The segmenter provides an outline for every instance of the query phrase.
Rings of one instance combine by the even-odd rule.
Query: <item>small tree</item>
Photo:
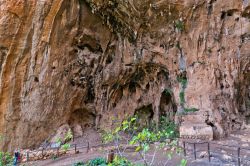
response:
[[[167,148],[165,147],[171,148],[175,148],[175,149],[174,153],[179,154],[181,150],[177,145],[177,140],[173,137],[176,136],[176,129],[172,124],[168,126],[165,124],[160,124],[159,130],[155,130],[152,126],[153,129],[148,128],[144,128],[140,131],[139,129],[138,131],[137,117],[134,116],[134,117],[127,118],[129,119],[123,121],[121,125],[114,130],[109,132],[104,132],[103,137],[104,142],[106,143],[110,142],[114,142],[115,146],[116,150],[117,148],[118,159],[124,159],[124,153],[127,148],[127,147],[132,145],[136,147],[135,152],[139,154],[145,166],[149,166],[153,165],[157,151],[162,150]],[[154,146],[153,154],[151,158],[148,155],[151,148],[151,145],[156,142],[160,143]],[[164,165],[166,165],[171,158],[173,152],[170,152],[166,151],[167,160]],[[121,148],[121,141],[125,139],[124,138],[123,137],[124,133],[129,135],[125,138],[126,142],[124,146]],[[168,139],[173,138],[173,140],[168,142],[165,140]],[[184,160],[182,160],[182,163],[184,163]]]

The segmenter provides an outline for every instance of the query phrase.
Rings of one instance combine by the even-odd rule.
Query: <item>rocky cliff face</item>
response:
[[[241,1],[229,0],[167,0],[69,0],[8,0],[0,2],[0,132],[3,137],[1,143],[1,149],[10,150],[17,146],[25,148],[38,146],[46,139],[50,138],[61,125],[68,124],[74,130],[84,130],[88,128],[102,129],[113,126],[116,120],[121,120],[127,116],[138,112],[146,121],[157,120],[161,114],[172,118],[184,116],[193,110],[195,115],[201,117],[199,123],[213,128],[214,137],[224,136],[233,130],[240,129],[250,118],[250,2],[246,0]],[[176,119],[179,123],[188,124],[192,123],[192,118],[183,118],[184,122]]]

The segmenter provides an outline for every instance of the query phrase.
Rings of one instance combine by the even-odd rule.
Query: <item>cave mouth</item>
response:
[[[250,115],[246,116],[245,117],[247,126],[248,125],[250,125]]]
[[[243,115],[245,117],[245,121],[247,125],[250,125],[250,62],[249,64],[246,68],[248,69],[244,72],[243,73],[239,86],[238,98],[238,102],[240,106],[239,110],[242,116]]]
[[[94,114],[88,110],[84,108],[82,108],[74,110],[69,119],[68,123],[73,132],[74,138],[82,137],[85,131],[92,130],[95,128],[95,121],[96,117],[95,114]]]
[[[163,91],[161,96],[159,110],[159,117],[165,117],[169,119],[167,120],[174,121],[175,117],[175,113],[177,112],[177,107],[173,100],[173,98],[170,92],[165,90],[166,91]]]
[[[135,110],[134,116],[135,114],[137,117],[137,122],[139,126],[137,127],[140,129],[147,128],[151,126],[153,122],[154,113],[153,109],[152,104],[148,104],[150,105],[143,106]]]

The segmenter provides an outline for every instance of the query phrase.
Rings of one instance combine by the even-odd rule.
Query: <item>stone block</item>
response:
[[[213,132],[212,127],[202,123],[195,124],[195,123],[193,124],[182,124],[180,127],[180,137],[184,139],[192,139],[209,140],[213,140]]]

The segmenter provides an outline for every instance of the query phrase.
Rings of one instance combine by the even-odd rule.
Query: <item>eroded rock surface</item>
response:
[[[226,1],[220,0],[158,0],[154,1],[148,0],[57,0],[8,0],[0,2],[0,129],[0,133],[4,136],[4,140],[0,143],[4,150],[11,150],[18,146],[24,148],[37,146],[53,135],[60,126],[68,124],[73,128],[78,128],[92,127],[96,129],[102,129],[113,126],[117,121],[121,121],[126,115],[133,115],[135,111],[150,106],[153,112],[152,119],[157,121],[160,115],[168,115],[172,118],[177,112],[183,116],[190,110],[199,110],[196,114],[202,114],[207,113],[202,123],[211,126],[215,137],[225,136],[233,130],[240,129],[250,116],[250,25],[250,4],[248,0],[240,1],[230,0]],[[90,117],[86,122],[79,124],[81,117],[77,120],[75,114]]]

